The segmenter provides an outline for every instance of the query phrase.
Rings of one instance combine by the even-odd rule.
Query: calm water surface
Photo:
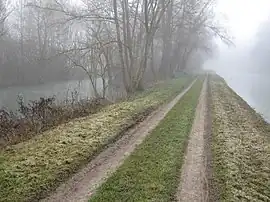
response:
[[[267,75],[242,73],[231,74],[221,73],[223,72],[219,73],[226,81],[231,88],[236,91],[238,95],[239,95],[252,107],[259,113],[269,122],[270,122],[270,80],[268,76]]]
[[[45,84],[33,86],[20,86],[4,88],[0,89],[0,108],[4,107],[13,110],[17,110],[17,101],[18,95],[22,95],[26,103],[30,100],[36,100],[41,97],[45,97],[56,96],[57,101],[62,101],[69,97],[69,100],[72,96],[72,92],[76,91],[80,93],[78,99],[84,99],[82,98],[92,97],[93,93],[93,90],[90,84],[90,80],[85,80],[81,81],[71,81],[53,82]],[[99,80],[98,85],[101,89],[101,80]]]
[[[36,86],[18,87],[12,87],[0,89],[0,107],[5,107],[14,110],[17,108],[17,99],[18,95],[23,95],[25,101],[34,100],[38,99],[41,97],[57,96],[58,102],[71,97],[71,92],[75,90],[79,92],[79,99],[88,97],[92,97],[93,93],[91,86],[89,81],[84,80],[81,81],[55,82]],[[240,96],[269,122],[270,122],[270,79],[265,75],[251,74],[245,73],[247,74],[239,73],[229,74],[225,72],[219,72],[220,75],[225,79],[229,86],[237,92]],[[100,89],[101,87],[101,81],[97,82]]]

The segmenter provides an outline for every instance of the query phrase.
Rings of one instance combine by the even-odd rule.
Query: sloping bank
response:
[[[201,90],[203,81],[203,79],[199,79],[185,95],[180,100],[159,124],[146,138],[125,161],[123,165],[100,187],[90,200],[92,202],[102,202],[108,201],[112,202],[129,201],[173,201],[178,185],[180,169],[182,165],[187,141],[193,121],[196,107]]]
[[[134,124],[160,105],[178,94],[191,83],[192,77],[182,77],[161,85],[139,95],[134,99],[116,104],[107,107],[97,114],[87,117],[76,119],[66,124],[61,125],[51,130],[47,131],[32,139],[10,147],[0,152],[0,201],[36,201],[45,196],[73,173],[90,160],[107,145],[121,136],[125,130]]]
[[[265,122],[260,115],[259,115],[241,98],[231,89],[227,85],[223,79],[217,76],[212,76],[210,84],[212,99],[212,146],[214,186],[216,190],[212,193],[217,193],[211,198],[215,201],[270,201],[270,125]]]

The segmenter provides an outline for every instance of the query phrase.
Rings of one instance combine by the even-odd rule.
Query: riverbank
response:
[[[134,97],[127,101],[108,106],[93,116],[77,119],[47,132],[31,140],[11,147],[0,153],[1,157],[0,182],[0,201],[37,201],[42,198],[47,202],[53,201],[82,202],[89,200],[98,202],[107,201],[220,201],[228,202],[233,201],[270,201],[270,125],[230,88],[222,78],[216,75],[209,75],[202,88],[203,80],[202,76],[192,85],[179,94],[190,82],[189,78],[184,82],[183,78],[171,81],[155,90],[155,88]],[[172,99],[175,95],[180,94],[168,104],[161,105]],[[47,198],[51,191],[57,189]]]
[[[230,72],[225,72],[227,71],[222,72],[222,71],[217,74],[220,75],[226,81],[227,85],[231,88],[241,97],[253,108],[269,123],[270,123],[270,96],[269,92],[270,80],[269,80],[267,75],[265,74],[259,74],[244,72],[237,72],[230,74]]]
[[[211,76],[210,85],[212,101],[211,105],[212,113],[212,136],[211,144],[213,177],[211,186],[213,190],[211,196],[212,201],[270,201],[270,125],[257,113],[239,96],[227,85],[223,79],[217,76]]]
[[[68,95],[60,102],[58,101],[64,98],[56,96],[55,97],[43,95],[35,100],[28,102],[22,97],[17,98],[18,111],[14,112],[9,110],[4,110],[0,109],[0,148],[18,143],[29,139],[47,130],[70,121],[76,118],[88,116],[96,113],[106,106],[113,103],[110,100],[99,98],[87,98],[85,99],[80,97],[82,92],[80,90],[70,92],[70,98]],[[169,84],[168,81],[161,81],[161,82],[152,84],[142,92],[135,93],[129,97],[123,97],[125,98],[118,97],[117,102],[128,100],[130,101],[142,97],[146,96],[155,91]]]
[[[129,128],[136,123],[141,121],[151,112],[159,106],[178,94],[191,82],[192,78],[190,76],[179,78],[166,83],[161,84],[127,101],[122,102],[106,107],[96,114],[86,117],[77,119],[47,131],[29,140],[5,149],[0,153],[1,157],[0,182],[1,180],[0,195],[0,201],[35,201],[45,196],[73,173],[88,162],[108,144],[118,139]]]

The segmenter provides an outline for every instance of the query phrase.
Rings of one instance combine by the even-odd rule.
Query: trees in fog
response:
[[[7,5],[6,6],[6,1],[4,0],[0,0],[0,37],[4,36],[6,34],[6,30],[5,23],[9,14],[9,12],[6,7]]]
[[[4,22],[7,31],[0,41],[0,86],[18,85],[25,84],[38,84],[47,81],[60,80],[69,78],[69,71],[65,68],[66,60],[63,56],[54,57],[58,52],[58,42],[61,38],[57,35],[56,28],[51,25],[54,21],[55,17],[53,12],[27,7],[28,0],[19,0],[17,1],[11,1],[14,8],[10,8],[13,10],[8,19]],[[47,2],[44,1],[31,0],[32,2],[36,3]]]
[[[28,81],[32,79],[26,76],[33,73],[36,78],[45,78],[61,79],[68,76],[77,69],[84,73],[91,82],[96,96],[104,97],[106,92],[115,90],[119,88],[131,93],[143,87],[144,83],[155,80],[168,78],[174,76],[176,72],[187,71],[202,65],[207,53],[211,53],[212,47],[212,39],[215,35],[226,41],[230,40],[221,26],[216,22],[213,10],[215,5],[215,0],[90,0],[73,1],[55,0],[19,0],[16,11],[16,22],[9,22],[10,30],[6,41],[10,41],[10,50],[14,50],[12,54],[17,61],[21,61],[17,70],[17,74],[25,73],[21,81]],[[98,91],[97,83],[101,78],[103,85],[102,93]],[[16,71],[8,69],[13,75]],[[0,71],[6,69],[1,66]]]
[[[270,53],[270,41],[269,37],[270,31],[270,21],[269,19],[263,23],[262,24],[259,28],[256,39],[255,38],[255,43],[253,46],[251,53],[252,58],[253,58],[256,63],[255,71],[256,71],[263,74],[266,73],[270,73],[269,64],[270,66]]]

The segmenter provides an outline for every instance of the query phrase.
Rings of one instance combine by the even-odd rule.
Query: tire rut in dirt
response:
[[[204,82],[203,86],[197,107],[195,117],[190,135],[187,148],[183,168],[182,166],[180,183],[176,195],[176,200],[185,202],[188,201],[193,202],[197,202],[208,201],[209,196],[208,192],[209,192],[207,168],[208,166],[208,151],[207,147],[208,135],[209,126],[208,111],[208,94],[207,96],[208,88],[208,78],[206,78]]]
[[[197,81],[195,80],[181,93],[169,103],[164,105],[154,112],[147,118],[136,126],[130,130],[121,138],[101,153],[83,169],[72,177],[69,181],[63,184],[49,197],[41,201],[44,202],[82,202],[87,201],[94,194],[96,189],[109,177],[110,177],[113,172],[115,172],[118,167],[123,164],[124,160],[133,152],[137,145],[141,144],[145,138],[159,123],[173,107],[188,91],[193,85]]]

